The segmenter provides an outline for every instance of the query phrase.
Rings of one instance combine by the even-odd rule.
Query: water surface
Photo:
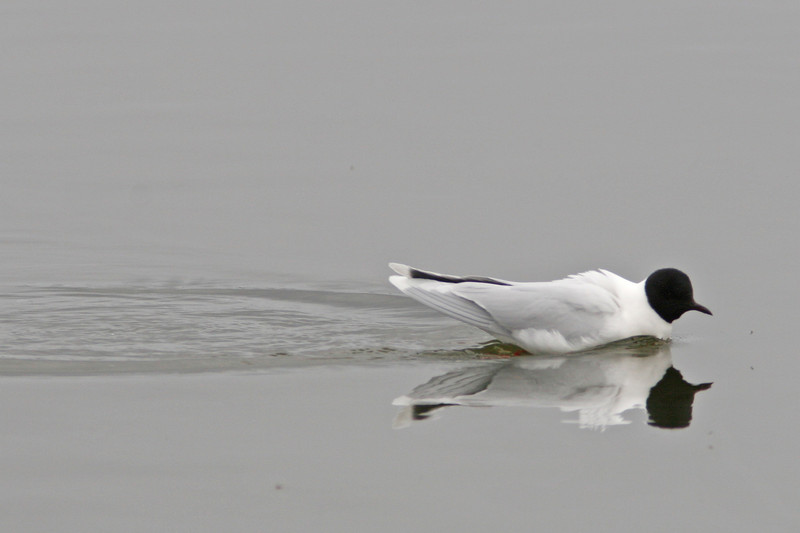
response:
[[[0,422],[0,529],[11,531],[474,531],[590,531],[795,531],[800,527],[796,417],[798,254],[800,39],[800,7],[794,2],[712,4],[572,3],[381,5],[350,0],[328,5],[281,2],[32,3],[9,0],[0,7],[3,82],[0,94]],[[673,342],[645,353],[635,344],[567,358],[518,357],[482,347],[489,338],[402,297],[386,281],[389,260],[442,272],[540,282],[599,267],[639,281],[659,267],[676,266],[692,276],[696,296],[715,316],[689,314],[677,322]]]

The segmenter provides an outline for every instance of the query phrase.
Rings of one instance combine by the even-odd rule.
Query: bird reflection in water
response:
[[[394,426],[398,428],[430,417],[435,412],[446,406],[503,406],[556,407],[565,412],[578,412],[578,425],[583,428],[603,429],[609,426],[631,423],[622,416],[624,412],[633,409],[646,409],[649,416],[648,424],[659,428],[674,429],[689,427],[695,394],[711,387],[711,383],[691,384],[684,380],[680,372],[673,367],[669,343],[647,339],[631,339],[588,352],[569,355],[547,356],[522,356],[470,366],[435,377],[394,401],[394,405],[402,406],[395,419]]]

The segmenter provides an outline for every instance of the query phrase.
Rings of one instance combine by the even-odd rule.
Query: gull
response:
[[[516,345],[531,353],[565,353],[581,351],[636,336],[649,336],[668,341],[671,335],[673,322],[691,309],[710,315],[712,311],[694,301],[692,284],[688,276],[676,268],[658,269],[641,282],[633,282],[606,270],[590,271],[549,282],[515,282],[480,276],[459,277],[427,271],[396,263],[389,263],[390,267],[399,275],[390,276],[389,281],[403,293],[444,314],[485,331],[500,341]]]

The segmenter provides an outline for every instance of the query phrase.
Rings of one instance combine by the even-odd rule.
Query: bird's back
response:
[[[619,287],[634,284],[607,271],[594,271],[551,282],[537,282],[517,283],[489,278],[490,282],[438,275],[413,277],[404,275],[390,277],[391,282],[405,293],[423,303],[443,313],[488,332],[501,340],[517,344],[530,351],[545,352],[563,352],[579,350],[605,342],[606,333],[614,324],[620,312]],[[420,271],[399,265],[395,270],[402,274]]]

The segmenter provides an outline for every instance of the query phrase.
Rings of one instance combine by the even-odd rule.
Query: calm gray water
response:
[[[800,145],[800,7],[795,3],[547,3],[470,6],[451,2],[394,6],[347,0],[336,4],[214,2],[62,3],[4,2],[0,10],[3,82],[0,86],[0,425],[0,529],[11,531],[483,531],[676,531],[795,531],[800,526],[795,385],[800,368],[796,343]],[[599,267],[638,281],[658,267],[677,266],[692,276],[696,296],[715,316],[689,314],[677,322],[670,345],[627,344],[573,357],[510,357],[482,345],[491,339],[402,297],[386,281],[389,260],[443,272],[543,281]]]

